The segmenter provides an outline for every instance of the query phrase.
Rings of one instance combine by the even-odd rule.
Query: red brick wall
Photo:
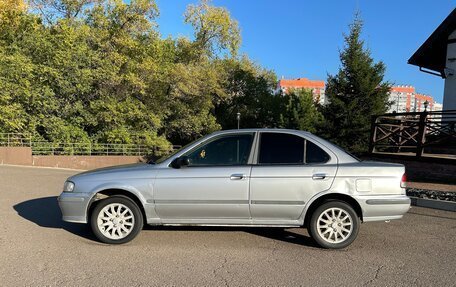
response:
[[[109,166],[125,164],[134,163],[140,162],[142,158],[138,156],[55,156],[49,155],[43,156],[39,155],[34,155],[32,161],[33,159],[33,166],[54,167],[65,168],[80,169],[87,170]]]
[[[0,147],[0,164],[24,165],[32,165],[32,153],[31,148],[27,147]]]

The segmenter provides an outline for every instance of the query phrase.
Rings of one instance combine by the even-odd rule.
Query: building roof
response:
[[[413,65],[433,71],[438,72],[444,79],[445,75],[446,55],[447,50],[448,38],[452,32],[456,30],[456,7],[448,16],[408,60],[409,64]]]
[[[317,81],[306,79],[308,78],[300,78],[296,79],[283,79],[279,81],[279,87],[294,88],[324,88],[325,86],[325,82],[316,80]]]
[[[392,86],[391,89],[391,91],[395,92],[410,93],[415,93],[415,88],[412,86]]]
[[[415,99],[423,101],[427,100],[429,103],[433,103],[434,101],[433,97],[428,95],[422,94],[415,94]]]

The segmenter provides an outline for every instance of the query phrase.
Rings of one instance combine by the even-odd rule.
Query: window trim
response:
[[[188,154],[193,152],[197,149],[206,144],[208,144],[218,139],[225,137],[231,136],[235,136],[247,134],[252,135],[252,140],[248,158],[246,164],[234,164],[216,165],[212,164],[202,165],[189,165],[184,168],[192,168],[223,167],[234,167],[238,166],[242,167],[247,166],[252,166],[253,155],[256,145],[257,132],[253,131],[245,132],[239,132],[227,133],[216,135],[207,139],[207,140],[201,142],[195,146],[181,154],[179,157],[188,155]]]

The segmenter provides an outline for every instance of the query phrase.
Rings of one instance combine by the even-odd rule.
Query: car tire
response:
[[[136,237],[143,227],[143,217],[141,211],[136,203],[128,197],[122,196],[112,196],[105,199],[98,201],[91,214],[90,222],[93,233],[102,242],[110,244],[121,244],[129,242]]]
[[[318,207],[312,214],[309,224],[309,232],[311,236],[320,247],[331,249],[340,249],[349,246],[356,238],[359,230],[360,220],[357,214],[349,204],[341,201],[329,201]]]

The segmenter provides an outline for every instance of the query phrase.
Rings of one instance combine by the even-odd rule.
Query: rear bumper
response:
[[[398,219],[402,218],[405,213],[410,209],[411,202],[410,198],[404,195],[395,195],[385,196],[359,196],[355,197],[362,209],[364,222],[377,221],[382,221],[389,220]]]
[[[86,214],[87,208],[91,199],[91,195],[87,193],[80,193],[64,192],[57,198],[60,209],[62,213],[62,218],[64,221],[78,223],[87,223],[87,216]]]

